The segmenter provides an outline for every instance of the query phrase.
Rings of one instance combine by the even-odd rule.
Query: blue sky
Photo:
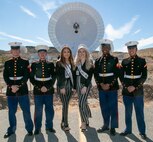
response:
[[[153,47],[153,20],[152,16],[153,10],[153,0],[89,0],[81,0],[79,1],[88,4],[97,10],[102,17],[104,22],[105,30],[104,38],[108,38],[113,40],[114,46],[114,51],[126,51],[124,44],[130,40],[135,40],[139,41],[139,49]],[[52,46],[51,42],[48,35],[48,24],[50,17],[55,10],[59,7],[68,2],[77,2],[73,0],[0,0],[0,49],[5,50],[9,50],[10,48],[7,42],[18,41],[22,42],[25,46],[29,45],[34,46],[38,44],[44,44]]]

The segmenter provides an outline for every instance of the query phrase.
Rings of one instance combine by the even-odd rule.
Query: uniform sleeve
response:
[[[145,59],[142,59],[142,64],[141,69],[142,73],[141,71],[141,77],[136,85],[135,84],[136,89],[139,89],[141,86],[142,88],[142,86],[146,80],[147,78],[147,65]]]
[[[98,67],[99,69],[98,64],[99,63],[97,59],[95,62],[94,69],[94,78],[97,85],[99,85],[100,82],[99,79]]]
[[[53,63],[51,63],[51,67],[52,71],[51,70],[52,74],[52,87],[54,85],[56,78],[56,71],[55,67]]]
[[[33,86],[36,86],[36,82],[34,78],[35,72],[35,63],[32,63],[31,66],[30,78],[30,82],[31,82]]]
[[[3,76],[4,80],[7,85],[10,86],[11,85],[10,82],[9,75],[9,71],[7,67],[7,63],[6,61],[4,65]]]
[[[127,87],[124,82],[124,59],[121,64],[119,78],[121,83],[124,88],[126,88]]]
[[[114,68],[113,73],[114,71],[114,77],[110,85],[113,86],[114,84],[117,80],[120,75],[121,71],[120,67],[121,69],[121,65],[120,65],[117,57],[115,57],[115,61]]]

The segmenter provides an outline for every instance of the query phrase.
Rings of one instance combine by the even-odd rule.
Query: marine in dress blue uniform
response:
[[[122,74],[120,78],[123,86],[122,95],[123,93],[123,100],[125,107],[125,122],[126,126],[125,130],[120,134],[123,136],[125,136],[132,133],[132,116],[133,106],[134,106],[136,114],[136,118],[138,126],[138,129],[142,138],[145,139],[146,139],[146,135],[145,130],[146,132],[146,127],[144,119],[144,100],[143,84],[145,81],[147,77],[147,67],[145,59],[138,56],[137,55],[137,46],[138,42],[136,41],[129,41],[129,42],[125,44],[127,46],[130,57],[127,58],[122,61]]]
[[[46,60],[47,52],[49,48],[45,45],[40,45],[36,46],[36,48],[37,52],[38,50],[39,61],[35,62],[32,63],[31,67],[31,71],[30,80],[34,87],[33,93],[34,93],[35,112],[35,116],[34,120],[35,124],[35,130],[34,134],[36,135],[40,133],[41,131],[42,123],[43,107],[45,104],[45,109],[46,121],[45,125],[46,131],[52,132],[54,133],[56,132],[53,127],[54,110],[53,105],[53,98],[54,90],[53,86],[55,82],[56,77],[54,64],[53,63]]]
[[[110,52],[110,51],[113,46],[113,45],[112,41],[107,39],[103,39],[101,45],[101,49],[103,53],[103,55],[95,61],[95,65],[94,74],[95,79],[99,92],[99,96],[100,106],[102,114],[103,120],[104,125],[96,131],[99,133],[109,130],[109,126],[110,128],[110,134],[115,136],[116,132],[115,128],[118,128],[118,95],[117,91],[119,88],[118,81],[117,79],[119,75],[119,68],[118,58],[111,55]]]
[[[8,106],[9,123],[10,125],[8,129],[7,128],[7,132],[4,136],[4,138],[6,138],[15,133],[16,129],[17,122],[16,118],[16,114],[18,105],[19,104],[22,110],[23,114],[24,121],[25,123],[25,127],[28,132],[28,135],[32,135],[33,127],[33,123],[31,118],[30,105],[28,94],[28,90],[27,83],[29,76],[29,71],[28,66],[29,68],[29,62],[26,60],[20,57],[20,47],[22,43],[18,42],[12,42],[8,44],[12,47],[11,48],[12,58],[5,62],[4,68],[3,77],[7,85],[7,91],[6,91]]]

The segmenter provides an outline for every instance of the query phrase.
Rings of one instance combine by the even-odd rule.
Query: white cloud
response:
[[[45,11],[46,14],[49,19],[50,19],[51,15],[51,13],[47,11]]]
[[[123,46],[121,52],[127,52],[128,51],[126,46]]]
[[[135,31],[134,34],[138,34],[141,30],[142,29],[139,29]]]
[[[153,36],[145,39],[141,39],[137,42],[139,42],[138,47],[142,49],[143,47],[148,46],[152,44],[153,44]]]
[[[6,33],[2,32],[0,32],[0,35],[5,37],[12,38],[13,39],[22,41],[30,43],[36,44],[37,42],[27,39],[22,38],[14,35],[10,35]]]
[[[45,1],[47,2],[42,5],[44,11],[46,11],[57,8],[57,6],[55,2],[56,1],[47,1],[49,2]]]
[[[37,39],[38,39],[52,46],[54,45],[49,41],[41,37],[37,37]]]
[[[20,6],[21,10],[27,14],[33,17],[34,18],[38,17],[32,12],[28,9],[23,6]]]
[[[55,9],[59,6],[59,4],[58,0],[51,1],[49,0],[33,0],[34,2],[40,6],[41,6],[42,10],[45,12],[49,19],[51,15],[49,12],[49,11]]]
[[[132,18],[131,21],[125,24],[121,27],[118,29],[114,29],[112,25],[110,24],[107,25],[105,30],[107,38],[112,39],[110,40],[120,39],[124,37],[124,35],[128,34],[128,32],[129,34],[131,30],[134,25],[135,22],[138,18],[138,16],[136,16]]]

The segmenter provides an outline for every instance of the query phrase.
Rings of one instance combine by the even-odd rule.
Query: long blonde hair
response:
[[[88,50],[87,49],[86,45],[82,44],[78,46],[77,55],[76,53],[75,60],[75,64],[76,66],[82,63],[81,62],[81,61],[78,55],[79,52],[82,48],[84,50],[86,54],[85,63],[85,67],[88,71],[93,65],[92,59]]]

